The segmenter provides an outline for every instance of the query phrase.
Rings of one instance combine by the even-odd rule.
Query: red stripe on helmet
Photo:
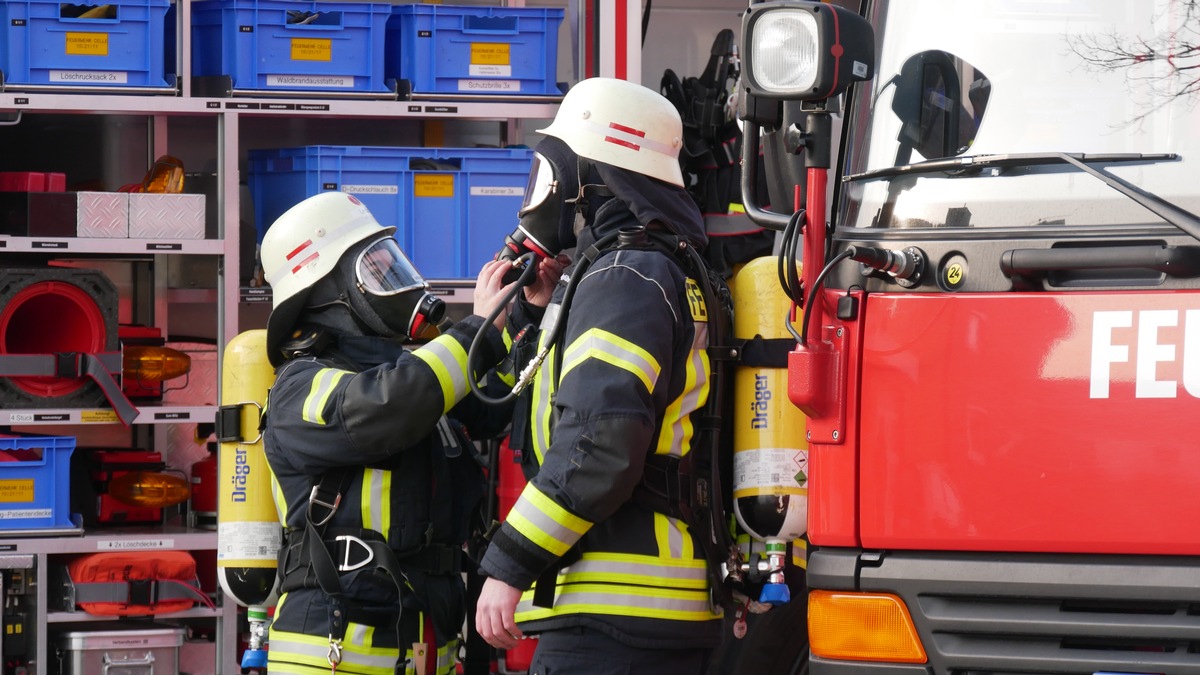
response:
[[[305,266],[319,257],[319,252],[315,252],[293,267],[291,271],[292,274],[296,274],[301,269]]]
[[[604,141],[605,141],[632,149],[636,151],[640,151],[641,147],[631,142],[609,136],[605,136]]]
[[[610,123],[609,127],[616,130],[640,137],[645,137],[645,132],[640,130],[614,123]]]
[[[290,261],[291,260],[302,252],[306,248],[312,244],[311,239],[305,241],[293,250],[286,255],[286,259]]]

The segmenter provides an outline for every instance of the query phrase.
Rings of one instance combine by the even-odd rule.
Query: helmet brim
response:
[[[273,309],[268,318],[266,332],[266,347],[268,359],[273,367],[277,368],[286,361],[280,348],[281,344],[291,333],[306,303],[311,289],[306,288],[286,299]]]

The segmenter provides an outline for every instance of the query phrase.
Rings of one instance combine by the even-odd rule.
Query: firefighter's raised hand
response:
[[[534,281],[524,288],[525,298],[530,304],[540,307],[546,307],[552,298],[553,292],[561,277],[564,269],[570,262],[570,257],[561,254],[556,258],[543,258],[539,259],[537,275]]]
[[[513,284],[504,285],[503,278],[511,266],[507,260],[493,260],[485,264],[478,275],[473,296],[474,305],[472,313],[486,318],[504,301]],[[507,316],[507,306],[499,310],[493,322],[498,330],[503,330]]]
[[[477,632],[488,644],[499,649],[513,649],[524,636],[514,620],[515,610],[523,591],[494,578],[486,578],[477,602],[475,622]]]

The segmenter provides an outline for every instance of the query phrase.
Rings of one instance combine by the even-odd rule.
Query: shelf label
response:
[[[65,241],[32,241],[30,247],[36,249],[69,249],[69,243]]]
[[[128,84],[128,73],[123,71],[83,71],[49,70],[48,81],[55,83],[69,83],[76,84],[83,83]]]
[[[423,112],[428,113],[456,114],[458,110],[457,106],[431,105],[426,105]]]
[[[454,174],[419,174],[414,176],[414,186],[413,193],[415,197],[454,197]]]
[[[305,103],[297,104],[296,109],[300,111],[324,111],[326,112],[330,110],[329,104]]]
[[[81,412],[80,421],[84,423],[114,423],[120,421],[115,411],[109,410],[85,410]]]
[[[181,251],[183,247],[182,243],[153,243],[146,243],[146,249],[149,251]]]
[[[331,76],[309,75],[268,75],[265,83],[269,87],[287,88],[298,87],[314,87],[351,89],[354,85],[355,76]]]
[[[470,190],[470,195],[487,197],[492,196],[515,197],[520,197],[524,195],[524,188],[518,187],[490,186],[473,186]]]
[[[109,56],[109,34],[104,32],[78,32],[68,31],[65,35],[65,55],[99,56]]]
[[[132,539],[130,540],[99,540],[97,543],[97,550],[138,550],[171,549],[175,547],[175,543],[173,539]]]
[[[239,110],[256,109],[260,109],[260,104],[255,102],[232,101],[225,104],[226,109],[235,109]]]
[[[497,92],[518,93],[521,89],[521,84],[519,80],[482,80],[460,79],[458,82],[458,91],[483,92]],[[471,75],[478,75],[478,73],[472,72]]]
[[[15,509],[13,510],[0,510],[0,520],[10,519],[51,518],[53,514],[51,509]]]
[[[392,195],[400,193],[397,185],[356,185],[341,185],[341,192],[361,194],[387,194]]]
[[[172,412],[156,412],[153,416],[155,420],[185,420],[190,419],[190,412],[174,411]]]
[[[272,103],[268,102],[263,104],[263,109],[270,110],[285,110],[287,111],[296,110],[296,104],[290,103]]]
[[[7,503],[28,503],[34,501],[34,479],[25,479],[0,480],[0,502]]]

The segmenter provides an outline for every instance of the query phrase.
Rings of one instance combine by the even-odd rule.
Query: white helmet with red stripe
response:
[[[580,81],[567,92],[551,125],[538,132],[561,139],[578,155],[661,180],[683,188],[684,182],[678,159],[683,137],[681,117],[675,107],[659,93],[641,85],[624,80],[597,77]]]
[[[331,191],[321,193],[303,200],[281,215],[270,227],[264,236],[260,252],[265,279],[272,288],[273,310],[267,322],[267,348],[274,364],[278,358],[278,346],[293,328],[312,286],[336,269],[343,254],[352,247],[365,239],[394,234],[395,227],[381,225],[360,200],[348,193]]]

